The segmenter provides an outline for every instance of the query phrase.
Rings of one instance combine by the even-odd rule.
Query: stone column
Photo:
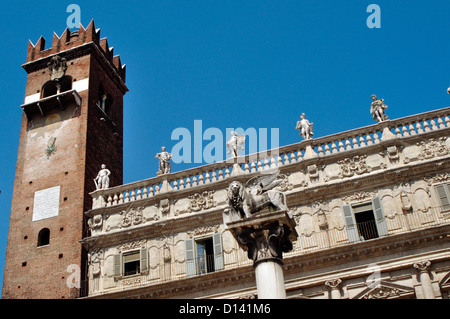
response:
[[[342,280],[339,278],[335,279],[329,280],[325,282],[325,286],[326,286],[330,289],[330,293],[331,299],[341,299],[340,284],[341,286]]]
[[[227,224],[228,228],[232,233],[241,247],[247,251],[249,259],[253,260],[254,264],[257,289],[259,299],[286,299],[286,294],[284,281],[282,253],[287,252],[293,249],[292,242],[297,238],[297,234],[295,230],[295,222],[285,211],[279,212],[271,212],[257,215],[238,221],[234,221]]]
[[[430,270],[431,262],[428,260],[413,264],[413,267],[418,270],[419,274],[419,278],[422,286],[424,297],[426,299],[435,299],[435,295],[433,290],[430,276],[429,272]]]

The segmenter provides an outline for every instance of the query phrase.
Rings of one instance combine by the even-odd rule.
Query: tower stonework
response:
[[[92,208],[92,197],[88,194],[96,189],[94,180],[103,163],[110,171],[110,186],[121,185],[123,168],[123,96],[128,90],[125,83],[125,67],[118,56],[114,56],[106,38],[100,39],[100,33],[92,20],[86,29],[80,25],[78,31],[65,30],[59,38],[54,32],[51,47],[45,50],[45,40],[42,36],[35,45],[29,41],[26,63],[22,65],[27,73],[27,79],[20,137],[11,210],[2,298],[75,298],[80,296],[80,283],[85,279],[87,260],[80,241],[87,233],[88,229],[84,213]]]

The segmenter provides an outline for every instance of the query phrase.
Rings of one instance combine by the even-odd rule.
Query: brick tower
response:
[[[125,67],[121,63],[119,56],[114,56],[106,38],[100,39],[100,29],[96,30],[92,20],[85,30],[81,24],[78,31],[65,30],[60,38],[54,33],[51,48],[45,49],[45,40],[42,36],[35,45],[29,42],[26,63],[22,65],[28,75],[27,79],[20,137],[9,228],[2,298],[75,298],[81,295],[76,281],[80,281],[82,286],[86,268],[86,254],[79,242],[86,233],[87,227],[84,212],[91,209],[92,201],[89,193],[96,189],[94,179],[104,163],[111,172],[109,186],[122,185],[123,159],[123,96],[128,90],[125,84]]]

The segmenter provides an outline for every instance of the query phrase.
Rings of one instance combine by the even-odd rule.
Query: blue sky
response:
[[[159,1],[10,1],[2,3],[0,24],[2,33],[0,80],[3,92],[1,108],[0,209],[0,282],[2,281],[14,177],[26,80],[26,73],[20,66],[25,62],[28,39],[35,43],[42,34],[47,40],[46,48],[51,45],[53,30],[60,36],[66,27],[67,6],[73,2],[81,7],[81,23],[86,27],[92,19],[127,67],[127,84],[130,90],[124,98],[124,183],[154,177],[157,170],[157,161],[154,157],[164,144],[169,151],[178,142],[170,140],[172,131],[180,126],[193,131],[194,120],[202,120],[203,130],[214,126],[224,132],[228,128],[279,128],[279,145],[285,145],[301,141],[294,125],[303,111],[314,124],[314,135],[318,137],[374,123],[369,113],[371,94],[375,93],[389,105],[387,113],[391,119],[449,106],[450,97],[445,91],[450,85],[450,42],[447,37],[450,27],[450,1],[353,0],[337,1],[297,0],[271,1],[223,0]],[[381,8],[381,29],[371,29],[366,26],[367,6],[373,2]],[[177,171],[201,164],[176,164],[171,169]]]

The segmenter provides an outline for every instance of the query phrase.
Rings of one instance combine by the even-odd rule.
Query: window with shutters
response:
[[[216,233],[211,237],[207,237],[196,239],[189,239],[185,240],[186,264],[186,276],[199,275],[213,272],[224,269],[221,233]]]
[[[114,277],[117,278],[128,276],[146,273],[148,269],[148,251],[146,248],[142,248],[139,250],[131,251],[118,254],[114,256]]]
[[[443,210],[443,211],[447,211],[450,210],[450,185],[448,182],[447,184],[443,184],[437,185],[435,187],[436,192]]]
[[[135,252],[131,252],[124,254],[123,255],[123,274],[124,276],[128,276],[141,273],[140,272],[140,253],[141,252],[137,251]]]
[[[387,236],[388,232],[380,197],[375,197],[371,202],[367,202],[350,205],[343,205],[342,208],[348,236],[350,242],[363,241],[378,238],[382,236]]]

